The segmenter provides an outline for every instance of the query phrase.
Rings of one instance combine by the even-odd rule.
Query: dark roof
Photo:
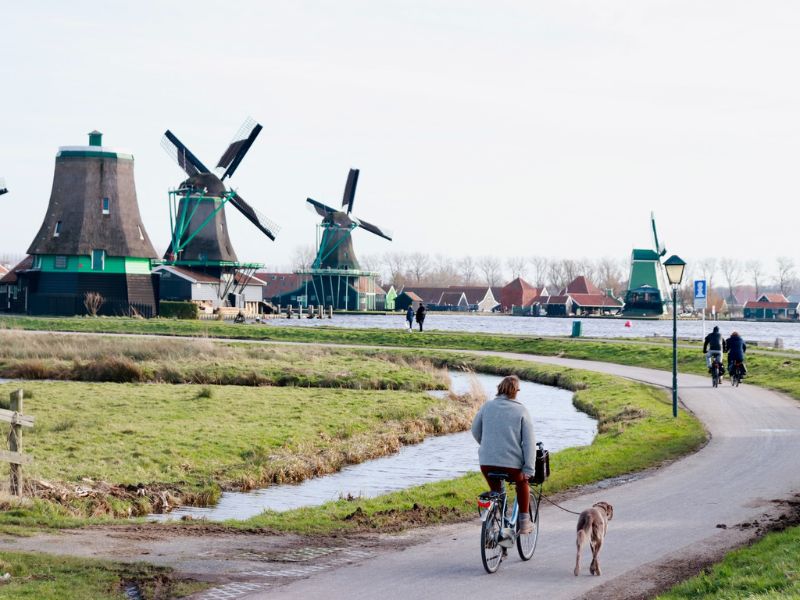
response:
[[[467,303],[463,292],[459,291],[449,291],[442,294],[438,304],[445,306],[457,306],[461,305],[463,299],[465,304]]]
[[[270,298],[292,292],[300,288],[305,282],[310,280],[310,276],[293,273],[267,272],[258,272],[254,275],[264,282],[263,294],[264,298]]]
[[[33,256],[29,255],[0,278],[0,284],[12,284],[16,283],[18,278],[17,273],[31,269],[33,265]]]
[[[420,297],[412,291],[408,290],[405,290],[399,294],[398,293],[398,297],[401,295],[405,295],[410,299],[413,301],[422,301],[422,298]]]
[[[767,293],[760,296],[757,301],[759,302],[780,303],[785,303],[789,301],[784,294],[780,293]]]
[[[156,253],[141,220],[136,194],[132,159],[110,154],[97,157],[85,156],[60,156],[56,158],[52,190],[47,211],[39,231],[28,249],[28,254],[71,255],[90,255],[93,249],[102,249],[109,256],[156,258]],[[103,198],[109,198],[109,214],[103,214]],[[56,225],[60,222],[59,236],[54,236]]]
[[[477,304],[484,300],[489,290],[489,286],[450,286],[450,290],[457,290],[463,292],[469,304]],[[496,296],[492,295],[496,298]]]
[[[623,302],[603,294],[572,294],[571,292],[570,296],[576,304],[582,307],[623,307]]]
[[[442,294],[449,291],[453,291],[452,289],[445,287],[408,286],[406,286],[403,291],[412,291],[426,304],[438,304]]]
[[[154,272],[168,271],[176,275],[193,283],[202,283],[219,284],[221,279],[200,271],[196,271],[188,268],[171,265],[162,265],[155,268]]]
[[[792,302],[788,301],[782,302],[765,302],[759,301],[755,302],[751,301],[746,302],[743,308],[748,309],[797,309],[799,302]]]
[[[549,296],[541,296],[535,299],[534,303],[545,305],[566,304],[570,299],[570,295],[553,295]]]
[[[566,291],[569,295],[580,294],[603,295],[603,292],[595,285],[584,276],[578,276],[567,286]]]

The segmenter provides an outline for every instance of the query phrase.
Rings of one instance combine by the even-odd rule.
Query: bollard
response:
[[[783,338],[779,337],[775,338],[774,347],[776,349],[784,349],[784,342]]]
[[[328,310],[328,318],[331,319],[332,319],[333,315],[333,306],[331,305],[329,305]]]
[[[10,463],[10,491],[12,495],[21,496],[23,491],[22,467],[20,464]],[[8,440],[9,450],[13,452],[21,452],[22,444],[22,426],[19,424],[11,424],[11,434]],[[23,412],[23,391],[21,389],[11,393],[10,398],[10,410],[22,414]]]
[[[300,304],[298,310],[298,319],[302,319],[303,315],[303,306],[304,305]]]

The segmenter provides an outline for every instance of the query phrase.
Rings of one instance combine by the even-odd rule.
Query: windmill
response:
[[[352,234],[355,229],[361,228],[387,240],[392,241],[392,233],[355,216],[352,212],[359,174],[359,169],[350,169],[344,191],[341,209],[336,209],[310,198],[306,199],[310,206],[322,219],[319,228],[318,247],[316,256],[311,269],[302,273],[311,276],[313,285],[313,299],[320,304],[330,305],[337,309],[362,309],[371,308],[370,295],[374,301],[376,274],[370,271],[362,271],[353,249]]]
[[[4,178],[0,178],[0,195],[2,195],[8,192],[8,190],[6,186]]]
[[[663,243],[659,240],[654,213],[651,212],[651,223],[654,245],[654,249],[633,249],[631,257],[631,265],[628,288],[625,298],[625,305],[621,314],[629,316],[659,316],[665,314],[667,304],[670,297],[665,273],[661,259],[667,253]]]
[[[172,235],[165,257],[166,264],[185,267],[220,278],[219,299],[227,298],[229,292],[243,286],[260,264],[239,262],[229,237],[224,206],[230,204],[268,238],[274,241],[279,227],[249,204],[234,189],[226,187],[225,180],[231,178],[261,131],[263,126],[248,118],[223,153],[212,173],[171,131],[167,130],[162,139],[162,146],[189,177],[170,193],[170,219]]]

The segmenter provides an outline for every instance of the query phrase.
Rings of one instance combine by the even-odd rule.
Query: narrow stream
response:
[[[305,506],[318,505],[344,497],[372,497],[430,482],[454,478],[478,469],[477,452],[478,446],[469,431],[460,433],[428,438],[418,445],[404,446],[397,454],[347,467],[336,473],[308,480],[299,484],[277,485],[250,492],[225,492],[216,506],[203,508],[193,507],[181,507],[169,513],[149,515],[152,520],[172,520],[187,516],[212,520],[247,519],[266,510],[283,511]],[[571,392],[552,387],[522,381],[520,398],[533,416],[537,440],[542,441],[549,450],[554,451],[573,446],[589,445],[597,432],[597,421],[573,407]],[[471,375],[453,371],[451,375],[453,392],[463,393],[469,390]],[[485,390],[488,398],[493,398],[501,377],[479,374],[477,378]]]

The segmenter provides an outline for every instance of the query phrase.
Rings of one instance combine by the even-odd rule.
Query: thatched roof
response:
[[[48,208],[41,227],[29,248],[27,253],[41,255],[90,255],[94,249],[104,250],[108,256],[158,258],[141,219],[134,182],[133,159],[129,155],[117,154],[94,147],[88,147],[84,154],[74,148],[57,156],[52,190]],[[103,210],[103,198],[108,198],[108,211]]]

